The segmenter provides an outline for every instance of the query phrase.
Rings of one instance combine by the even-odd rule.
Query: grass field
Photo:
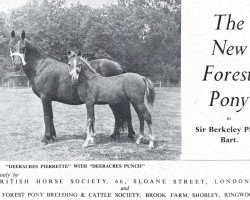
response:
[[[0,160],[22,161],[31,160],[42,160],[46,161],[67,160],[179,160],[181,152],[181,123],[180,100],[180,88],[174,88],[158,89],[155,104],[151,111],[153,123],[153,130],[158,143],[156,149],[148,150],[147,144],[136,145],[134,142],[127,140],[127,133],[123,133],[119,141],[111,140],[109,136],[113,131],[114,121],[113,114],[108,106],[95,106],[96,118],[95,129],[96,127],[95,145],[82,150],[82,145],[85,137],[86,117],[85,105],[73,106],[53,102],[54,118],[55,127],[57,134],[57,140],[53,143],[46,145],[40,142],[44,134],[44,128],[42,106],[40,99],[36,97],[30,89],[0,88],[0,148],[1,152],[0,156]],[[134,130],[138,133],[139,127],[138,118],[132,108]],[[147,136],[147,128],[145,125],[146,134]]]

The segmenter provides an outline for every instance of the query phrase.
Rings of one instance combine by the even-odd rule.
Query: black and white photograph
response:
[[[102,161],[127,160],[132,161],[163,160],[180,160],[182,151],[181,130],[181,0],[80,0],[76,1],[70,0],[0,0],[0,132],[1,136],[0,145],[1,154],[0,160],[5,161]]]
[[[196,200],[211,199],[249,199],[250,172],[250,122],[250,48],[250,2],[245,0],[14,0],[0,0],[0,172],[0,200],[21,199],[147,199],[192,199]]]

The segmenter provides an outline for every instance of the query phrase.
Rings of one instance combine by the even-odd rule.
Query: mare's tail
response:
[[[143,77],[143,79],[146,85],[146,98],[148,103],[149,103],[152,107],[155,99],[155,97],[156,95],[153,83],[151,80],[146,77]]]

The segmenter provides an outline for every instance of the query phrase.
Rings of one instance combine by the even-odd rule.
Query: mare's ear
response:
[[[79,51],[77,55],[77,56],[81,56],[82,55],[80,51]]]
[[[25,31],[22,31],[21,35],[21,39],[24,40],[25,38]]]
[[[15,36],[15,32],[16,31],[12,30],[11,35],[12,38],[16,37]]]

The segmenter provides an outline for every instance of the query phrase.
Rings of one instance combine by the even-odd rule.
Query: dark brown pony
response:
[[[97,104],[105,104],[114,105],[129,101],[133,106],[138,116],[140,123],[140,134],[137,140],[137,144],[141,144],[140,143],[144,136],[144,120],[148,124],[149,132],[149,149],[154,148],[154,135],[151,129],[152,122],[151,115],[145,105],[144,100],[145,95],[148,103],[152,105],[155,99],[155,91],[152,82],[147,78],[134,73],[127,73],[114,76],[110,77],[104,77],[97,73],[96,70],[91,67],[90,63],[86,60],[79,54],[78,55],[74,52],[68,50],[68,62],[69,66],[75,68],[73,69],[80,68],[79,73],[79,80],[80,84],[87,85],[88,89],[87,91],[78,91],[81,99],[86,102],[87,114],[87,137],[82,147],[87,147],[89,144],[94,142],[94,138],[92,136],[94,133],[94,120],[95,122],[94,105]]]
[[[87,89],[86,85],[78,85],[73,83],[69,73],[67,64],[59,61],[43,52],[40,48],[25,39],[25,31],[22,32],[21,36],[16,36],[14,30],[11,33],[11,39],[9,44],[10,48],[10,55],[15,69],[18,70],[22,67],[28,78],[31,84],[33,92],[41,99],[43,107],[45,127],[45,134],[41,142],[47,143],[53,141],[56,136],[53,120],[52,101],[55,101],[67,104],[74,105],[85,104],[84,98],[79,97],[78,93],[86,93]],[[129,102],[125,102],[121,104],[111,105],[110,106],[115,117],[115,125],[113,134],[111,136],[115,138],[119,137],[121,129],[127,124],[129,133],[129,138],[133,138],[135,134],[131,122],[131,114]],[[123,73],[123,71],[119,64],[106,59],[99,59],[89,63],[103,76],[110,76]]]

